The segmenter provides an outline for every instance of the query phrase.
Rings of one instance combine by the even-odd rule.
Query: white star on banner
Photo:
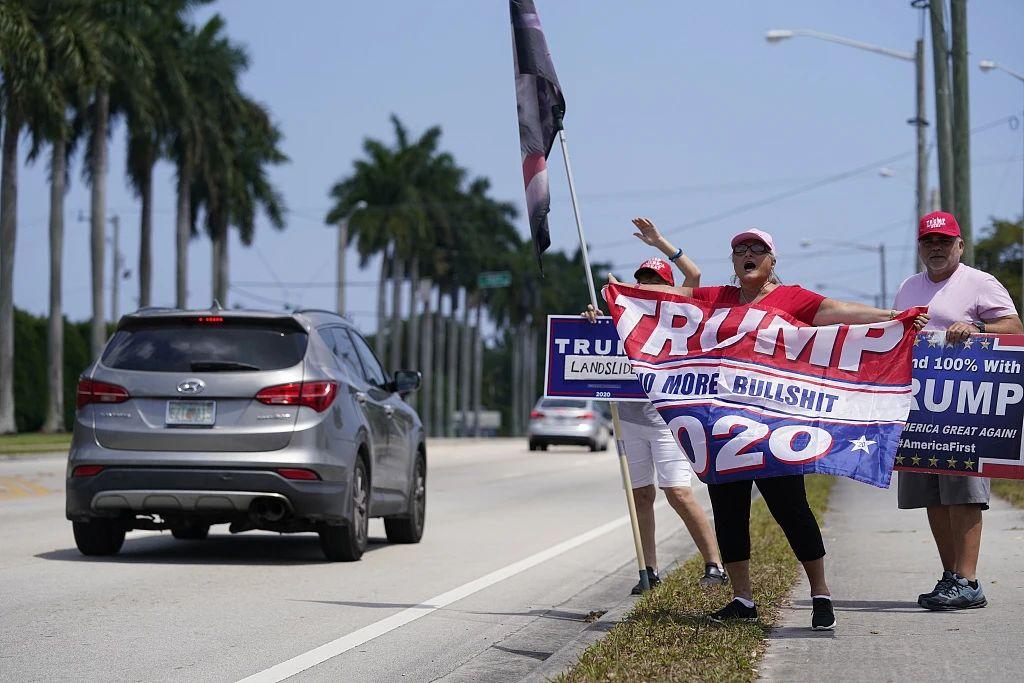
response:
[[[849,440],[853,446],[852,450],[855,451],[861,450],[866,453],[870,453],[869,446],[876,444],[876,441],[866,439],[866,436],[862,436],[858,439],[854,440]]]

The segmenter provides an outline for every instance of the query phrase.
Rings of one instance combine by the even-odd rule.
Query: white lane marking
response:
[[[328,660],[384,634],[408,624],[446,606],[538,565],[570,550],[574,549],[629,523],[629,515],[619,518],[453,589],[429,599],[424,602],[329,642],[300,655],[243,679],[238,683],[277,683]],[[667,501],[663,500],[655,505],[656,510],[667,506]]]

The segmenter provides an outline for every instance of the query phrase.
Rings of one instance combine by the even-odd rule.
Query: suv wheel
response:
[[[117,520],[95,518],[87,522],[73,522],[73,532],[77,547],[83,555],[96,556],[114,555],[121,549],[126,535],[126,528]]]
[[[426,471],[425,458],[419,454],[416,462],[412,484],[408,500],[408,515],[400,517],[385,517],[384,521],[387,538],[391,543],[417,543],[422,539],[425,523],[426,487],[425,489]]]
[[[203,540],[207,538],[209,532],[210,524],[205,524],[188,522],[178,526],[172,527],[171,532],[174,538],[181,540]]]
[[[357,457],[353,469],[351,501],[352,501],[348,523],[340,526],[322,526],[318,532],[324,556],[331,561],[356,561],[360,559],[367,546],[369,499],[369,483],[365,463],[362,458]]]

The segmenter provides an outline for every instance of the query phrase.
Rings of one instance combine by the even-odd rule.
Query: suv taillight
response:
[[[545,414],[541,411],[537,410],[533,410],[530,414],[530,418],[532,419],[536,419],[543,418]]]
[[[86,405],[94,403],[115,404],[127,401],[130,397],[128,391],[120,386],[83,378],[78,382],[76,404],[79,409]]]
[[[337,393],[337,383],[330,381],[314,381],[310,382],[297,382],[267,387],[256,394],[255,399],[267,405],[294,405],[307,406],[318,412],[323,412],[331,405]]]
[[[594,419],[595,415],[593,412],[586,411],[580,417],[584,420],[590,420]]]

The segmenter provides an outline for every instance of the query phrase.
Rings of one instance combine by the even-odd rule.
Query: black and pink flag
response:
[[[546,161],[561,124],[565,103],[533,0],[510,0],[517,104],[522,163],[530,228],[539,264],[541,255],[550,245],[550,236],[547,218],[550,208],[550,199]]]

